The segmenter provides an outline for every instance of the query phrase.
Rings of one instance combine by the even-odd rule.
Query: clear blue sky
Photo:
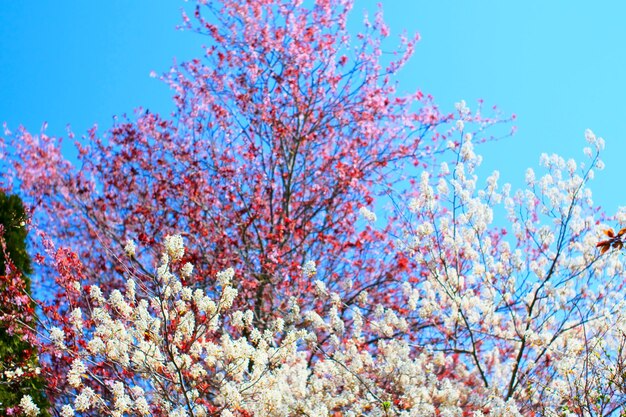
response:
[[[527,166],[536,166],[540,152],[556,152],[568,157],[581,158],[585,129],[589,128],[606,139],[607,147],[604,157],[607,167],[592,184],[596,203],[612,212],[620,205],[626,205],[621,166],[626,150],[626,24],[626,3],[615,1],[595,2],[563,0],[514,2],[497,0],[455,1],[381,0],[393,36],[404,31],[421,33],[422,39],[411,62],[401,73],[401,88],[407,90],[420,89],[435,96],[437,102],[448,112],[455,102],[464,99],[471,105],[480,97],[488,104],[496,104],[507,114],[516,113],[518,132],[513,138],[480,147],[487,169],[500,169],[504,180],[519,183]],[[68,122],[79,135],[96,122],[103,129],[109,128],[113,114],[131,113],[138,106],[165,113],[171,110],[169,89],[159,81],[148,76],[151,70],[161,73],[167,70],[174,59],[183,60],[198,55],[201,39],[195,35],[173,30],[180,20],[179,8],[185,3],[173,0],[111,0],[100,2],[43,0],[38,2],[4,1],[0,10],[0,121],[6,121],[13,130],[21,123],[35,133],[46,120],[49,134],[64,135]],[[374,11],[376,0],[355,0],[353,19],[360,20],[363,9]]]

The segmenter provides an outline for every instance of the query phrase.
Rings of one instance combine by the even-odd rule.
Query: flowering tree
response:
[[[76,252],[92,277],[99,276],[105,289],[123,283],[123,272],[107,252],[122,253],[128,239],[136,241],[141,249],[134,258],[136,266],[148,274],[158,255],[150,248],[165,236],[185,229],[188,249],[186,260],[194,263],[197,273],[189,278],[202,285],[219,270],[236,267],[239,291],[254,304],[255,323],[262,326],[267,316],[286,308],[290,295],[310,293],[311,283],[300,272],[308,259],[318,259],[318,273],[333,287],[342,275],[360,276],[350,291],[352,298],[367,287],[378,287],[406,267],[406,258],[392,250],[373,259],[366,250],[377,237],[355,229],[359,207],[371,207],[374,195],[401,180],[396,174],[407,163],[415,165],[437,150],[440,135],[433,131],[450,116],[440,114],[430,98],[419,92],[404,98],[396,95],[392,76],[411,55],[416,38],[403,38],[400,49],[385,67],[381,62],[380,41],[389,33],[379,14],[353,46],[345,29],[349,1],[327,0],[308,8],[291,1],[249,2],[236,1],[200,2],[192,19],[185,16],[184,29],[194,30],[208,37],[204,59],[193,60],[173,69],[162,78],[174,89],[176,109],[171,120],[146,112],[135,120],[118,123],[101,138],[94,129],[79,147],[80,168],[75,170],[62,157],[56,139],[19,131],[12,141],[16,144],[16,173],[28,198],[39,208],[38,224],[52,237],[59,238]]]
[[[249,2],[201,1],[182,27],[208,36],[204,58],[185,63],[162,77],[174,89],[176,109],[170,119],[141,111],[134,120],[119,122],[103,136],[94,129],[78,144],[80,165],[77,169],[62,157],[58,139],[21,130],[3,143],[27,201],[34,205],[42,283],[56,290],[56,299],[42,302],[42,323],[26,330],[26,337],[37,341],[56,415],[282,416],[289,415],[511,415],[608,414],[622,406],[623,394],[613,362],[597,359],[621,354],[622,269],[614,251],[602,254],[595,247],[600,216],[592,205],[587,187],[603,143],[589,131],[586,165],[547,156],[541,159],[547,173],[538,180],[532,170],[527,173],[527,189],[514,193],[493,174],[483,187],[476,175],[481,158],[474,153],[471,130],[480,130],[494,123],[460,103],[455,114],[442,115],[429,97],[418,92],[408,97],[397,97],[392,77],[411,54],[416,39],[404,39],[390,63],[383,64],[380,42],[389,33],[379,13],[353,44],[345,29],[349,3],[338,0],[318,0],[310,7],[284,0]],[[375,216],[392,190],[395,209],[382,223]],[[35,416],[38,410],[30,397],[23,397],[22,412]]]
[[[429,343],[428,347],[453,355],[462,355],[481,386],[504,400],[514,399],[522,413],[547,415],[568,411],[581,415],[608,415],[623,406],[623,388],[615,390],[598,404],[597,399],[608,379],[597,378],[598,367],[589,363],[621,350],[623,327],[612,328],[620,322],[623,312],[623,289],[622,266],[615,255],[603,259],[595,248],[598,225],[602,219],[593,208],[587,183],[602,164],[597,155],[604,142],[589,131],[585,133],[591,146],[584,149],[590,159],[580,166],[573,160],[566,161],[559,157],[543,155],[540,161],[547,173],[538,179],[531,168],[526,173],[527,189],[512,194],[508,185],[499,189],[497,172],[488,177],[484,188],[479,190],[474,170],[481,160],[473,152],[470,141],[463,143],[458,150],[458,161],[450,171],[445,163],[434,186],[427,172],[423,174],[420,197],[412,201],[410,208],[416,215],[417,224],[408,246],[417,262],[426,268],[428,278],[414,297],[422,301],[416,312],[431,323],[434,331],[442,336],[439,344]],[[504,205],[509,227],[490,227],[493,217],[493,207],[501,201]]]

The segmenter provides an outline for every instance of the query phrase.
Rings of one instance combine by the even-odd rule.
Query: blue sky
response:
[[[451,111],[455,102],[464,99],[472,106],[480,97],[489,105],[498,105],[505,114],[516,113],[518,132],[514,137],[479,147],[488,170],[500,169],[504,181],[519,183],[527,166],[536,166],[541,152],[556,152],[568,157],[582,158],[583,132],[587,127],[606,139],[607,147],[604,156],[607,168],[597,174],[592,186],[595,201],[609,212],[626,203],[621,170],[621,159],[626,153],[626,77],[624,71],[626,60],[626,25],[622,24],[626,11],[626,2],[546,1],[505,2],[497,0],[463,1],[381,0],[393,37],[403,31],[420,33],[422,38],[411,61],[400,74],[400,88],[409,92],[418,88],[433,95],[444,110]],[[171,109],[169,89],[158,80],[148,77],[151,70],[161,73],[167,70],[175,58],[181,61],[197,55],[202,41],[197,35],[173,30],[180,21],[180,7],[185,3],[172,0],[111,0],[99,2],[45,0],[37,2],[4,2],[0,11],[0,121],[6,121],[13,130],[21,123],[35,133],[46,120],[49,134],[64,135],[68,122],[79,135],[96,122],[102,130],[110,126],[113,115],[132,112],[138,106],[165,113]],[[355,0],[352,19],[360,20],[363,10],[375,11],[376,0]]]

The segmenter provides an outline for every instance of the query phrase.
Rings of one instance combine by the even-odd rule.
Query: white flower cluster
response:
[[[375,223],[377,219],[377,217],[375,213],[371,211],[366,207],[362,206],[359,210],[360,215],[366,220],[371,223]]]
[[[134,257],[136,252],[136,246],[135,242],[131,239],[128,239],[124,247],[124,250],[129,257]]]
[[[182,258],[184,254],[184,245],[183,240],[181,235],[175,235],[171,236],[169,235],[165,237],[165,242],[164,242],[166,253],[170,257],[172,261],[176,261]]]
[[[418,197],[411,202],[410,209],[416,217],[416,225],[404,245],[427,274],[427,280],[415,286],[404,284],[410,310],[415,308],[419,318],[439,330],[436,337],[420,339],[421,344],[440,351],[466,352],[467,370],[499,393],[519,387],[515,395],[516,402],[493,402],[490,408],[494,414],[519,415],[518,404],[535,405],[556,413],[565,398],[580,398],[585,384],[591,383],[588,375],[590,350],[585,342],[605,333],[607,327],[623,318],[623,307],[618,307],[624,298],[619,275],[623,269],[612,255],[598,259],[595,210],[585,182],[592,178],[592,169],[600,166],[597,153],[585,151],[592,163],[587,165],[565,160],[557,155],[542,155],[541,162],[547,173],[540,178],[530,168],[526,173],[527,188],[512,195],[508,185],[498,187],[498,173],[489,177],[484,188],[479,188],[475,170],[482,160],[473,151],[470,138],[466,138],[462,145],[453,149],[459,156],[452,175],[441,174],[435,192],[428,174],[423,174]],[[501,224],[493,226],[494,208],[503,202],[510,223],[509,234]],[[588,130],[586,138],[599,151],[605,144]],[[617,352],[620,344],[613,342],[602,354],[596,349],[595,358],[606,357],[606,352]],[[575,378],[579,378],[579,392],[570,392]],[[603,285],[589,284],[600,277],[608,277]]]
[[[598,137],[589,129],[588,128],[585,132],[585,137],[587,141],[589,144],[594,146],[596,150],[601,151],[599,150],[603,150],[605,146],[605,142],[603,138]]]
[[[40,410],[38,406],[34,402],[30,395],[24,395],[20,401],[20,407],[25,415],[29,417],[34,417],[39,415]]]
[[[458,101],[460,102],[455,103],[455,107],[458,113],[463,117],[468,115],[472,112],[471,111],[464,100]]]
[[[304,277],[310,278],[316,275],[317,271],[316,265],[315,261],[309,260],[304,263],[304,264],[302,268],[302,272]]]
[[[11,367],[10,369],[6,369],[2,374],[7,381],[17,381],[24,377],[27,374],[35,373],[33,374],[38,375],[41,373],[41,368],[38,367],[31,364],[23,364],[22,366],[18,366],[10,367],[13,365],[7,361],[3,365],[8,368]]]

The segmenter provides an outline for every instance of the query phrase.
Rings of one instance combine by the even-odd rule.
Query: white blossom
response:
[[[303,277],[310,278],[316,275],[317,271],[316,264],[313,260],[309,260],[304,263],[304,264],[302,268]]]
[[[68,382],[72,387],[78,388],[81,384],[81,380],[84,374],[86,373],[87,369],[85,365],[81,359],[77,357],[72,363],[71,368],[67,376]]]
[[[124,249],[125,253],[130,257],[134,257],[136,252],[136,246],[135,242],[131,239],[128,239],[125,244]]]
[[[359,209],[359,211],[360,215],[366,220],[371,223],[372,223],[376,222],[377,218],[376,214],[368,209],[367,207],[363,206]]]
[[[34,417],[39,415],[40,410],[38,406],[34,402],[30,395],[24,395],[20,401],[20,406],[24,414],[29,417]]]
[[[60,412],[61,417],[73,417],[75,414],[74,410],[71,405],[65,404],[67,405],[63,405]]]
[[[221,271],[217,273],[217,284],[223,287],[229,286],[234,276],[234,269],[232,268],[228,268],[227,270]]]
[[[178,235],[167,235],[165,239],[164,243],[167,255],[171,258],[172,261],[176,261],[182,258],[184,254],[184,245],[183,241],[182,236]]]
[[[65,334],[63,330],[61,328],[57,327],[52,327],[49,332],[49,336],[51,341],[59,348],[65,348],[65,344],[64,342],[65,338]]]
[[[181,273],[183,277],[187,278],[191,276],[193,272],[193,265],[190,263],[188,262],[184,264],[181,270]]]

